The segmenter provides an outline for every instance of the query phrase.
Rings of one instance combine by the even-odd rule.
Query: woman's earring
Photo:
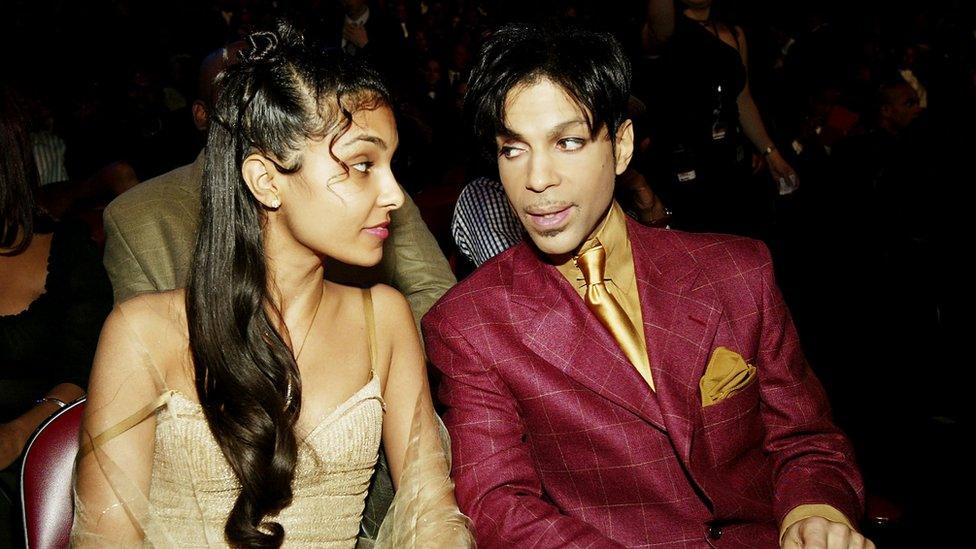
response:
[[[277,209],[281,206],[281,202],[280,198],[276,192],[272,191],[271,191],[273,195],[274,195],[272,201],[271,199],[270,208],[273,209]]]

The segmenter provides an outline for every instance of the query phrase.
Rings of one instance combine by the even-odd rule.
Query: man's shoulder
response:
[[[640,241],[649,252],[652,260],[674,261],[680,258],[694,263],[700,268],[709,272],[728,268],[743,267],[754,268],[770,262],[770,255],[767,247],[762,241],[743,236],[714,233],[691,233],[678,230],[647,228],[634,223],[636,230],[632,231],[631,238]]]
[[[117,222],[136,221],[139,216],[151,214],[154,218],[172,213],[183,215],[189,210],[199,209],[199,197],[200,179],[198,166],[194,163],[182,166],[141,183],[114,199],[105,209],[105,216]]]

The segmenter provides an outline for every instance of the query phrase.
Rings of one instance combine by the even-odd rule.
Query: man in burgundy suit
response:
[[[614,178],[626,169],[633,150],[633,127],[625,117],[631,70],[617,43],[608,36],[570,29],[507,26],[488,39],[473,72],[466,107],[473,127],[497,160],[501,182],[530,239],[490,260],[446,294],[422,320],[429,356],[442,375],[440,398],[448,408],[444,419],[452,438],[457,501],[472,520],[480,547],[874,547],[853,529],[862,512],[863,488],[849,443],[831,422],[826,397],[800,351],[795,329],[775,283],[768,251],[761,243],[744,238],[646,228],[626,218],[613,199]]]

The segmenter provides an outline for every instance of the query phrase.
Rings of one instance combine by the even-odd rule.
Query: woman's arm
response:
[[[151,364],[145,350],[139,342],[122,308],[116,307],[105,322],[99,342],[89,384],[88,398],[81,430],[75,489],[75,519],[72,532],[72,546],[108,546],[141,544],[143,531],[148,520],[148,505],[147,496],[151,479],[154,444],[155,420],[151,407],[161,391],[150,372]],[[130,418],[139,422],[120,433],[113,433]]]
[[[418,411],[432,420],[435,414],[432,408],[424,356],[416,326],[408,303],[400,293],[386,285],[376,285],[372,290],[377,322],[377,331],[380,342],[385,339],[381,334],[387,334],[390,352],[389,368],[385,385],[384,398],[387,405],[383,428],[383,442],[391,472],[394,487],[398,487],[410,439],[411,426],[418,406],[430,406],[429,410]],[[436,427],[425,421],[425,428]]]
[[[84,391],[78,386],[72,383],[62,383],[55,386],[43,395],[44,399],[35,404],[32,408],[20,416],[6,423],[0,423],[0,470],[6,469],[22,453],[27,441],[41,423],[49,417],[61,407],[60,403],[67,404],[84,395]]]
[[[410,309],[403,297],[389,287],[373,287],[374,305],[384,319],[378,328],[390,334],[390,367],[383,395],[387,405],[383,429],[383,439],[396,495],[376,538],[375,549],[405,547],[445,547],[458,548],[475,547],[468,520],[458,509],[450,476],[450,444],[448,436],[433,407],[423,353]]]
[[[751,92],[748,77],[748,57],[747,42],[742,28],[736,27],[735,31],[738,37],[739,50],[746,73],[746,82],[737,99],[739,114],[739,121],[746,135],[758,151],[763,154],[770,170],[770,174],[776,182],[783,178],[792,188],[789,192],[795,189],[799,184],[795,171],[782,156],[769,136]],[[781,194],[788,194],[781,191],[784,187],[780,186]]]

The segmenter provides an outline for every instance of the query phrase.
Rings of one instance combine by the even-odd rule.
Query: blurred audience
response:
[[[463,275],[497,250],[477,239],[494,232],[511,241],[515,234],[497,226],[496,181],[479,166],[459,121],[471,54],[498,23],[518,19],[563,19],[613,33],[629,50],[635,69],[635,91],[647,109],[634,117],[638,148],[632,177],[618,179],[618,195],[644,223],[668,222],[675,228],[730,231],[763,238],[772,248],[779,283],[795,316],[806,354],[831,395],[838,423],[852,432],[870,489],[903,504],[919,496],[935,502],[953,467],[931,467],[947,473],[911,482],[901,480],[890,454],[906,456],[897,466],[922,457],[890,441],[923,439],[941,449],[952,448],[965,429],[958,378],[968,326],[968,282],[963,268],[971,158],[976,142],[976,4],[968,2],[798,0],[794,2],[717,0],[549,0],[529,3],[515,0],[175,0],[164,5],[124,1],[78,4],[42,0],[13,3],[0,47],[9,52],[5,74],[27,91],[31,150],[42,177],[34,199],[53,219],[84,219],[97,234],[104,204],[135,186],[104,213],[109,232],[105,261],[116,284],[116,298],[181,284],[198,214],[193,161],[205,139],[192,125],[206,115],[207,94],[198,92],[193,70],[211,50],[238,39],[283,11],[309,24],[309,33],[323,45],[377,61],[395,85],[400,144],[394,163],[398,179],[415,199],[394,214],[408,219],[389,241],[402,237],[383,272],[351,273],[344,280],[365,284],[391,276],[412,301],[417,319],[454,279],[442,254],[472,258],[458,270]],[[912,531],[944,508],[908,505]],[[910,406],[889,398],[909,377],[915,390]],[[454,227],[441,222],[457,199]],[[912,546],[908,534],[889,546]],[[927,373],[922,380],[913,375],[921,364]],[[38,214],[38,227],[54,223]],[[885,418],[900,413],[901,424]]]
[[[781,195],[791,194],[799,187],[799,178],[768,133],[752,95],[748,79],[748,53],[745,33],[740,26],[721,19],[712,0],[649,0],[643,33],[644,47],[648,57],[635,81],[636,93],[652,111],[647,117],[653,125],[651,163],[664,199],[674,211],[673,226],[680,229],[765,236],[770,218],[766,186],[751,176],[758,167],[754,152],[761,154]]]
[[[0,85],[0,240],[0,546],[9,547],[20,545],[18,460],[29,438],[38,426],[54,412],[83,395],[92,362],[101,324],[111,308],[111,293],[107,278],[99,260],[97,247],[84,228],[69,222],[56,222],[35,206],[34,193],[40,182],[34,158],[34,148],[28,132],[25,103],[9,88]]]

